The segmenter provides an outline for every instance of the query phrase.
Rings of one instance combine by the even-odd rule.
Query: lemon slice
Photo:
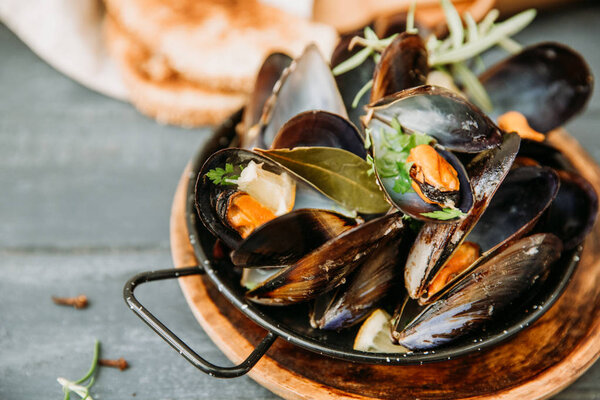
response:
[[[242,171],[236,182],[238,189],[247,193],[261,204],[272,211],[277,216],[282,215],[292,210],[295,200],[295,181],[285,172],[280,175],[273,173],[262,168],[262,163],[258,164],[251,160]]]
[[[393,344],[390,337],[391,325],[390,323],[391,317],[388,313],[381,309],[375,309],[363,323],[358,332],[355,338],[353,349],[366,352],[391,353],[407,353],[409,350],[402,346]]]

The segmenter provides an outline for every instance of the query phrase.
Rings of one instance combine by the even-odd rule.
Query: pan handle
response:
[[[199,266],[178,268],[144,272],[140,273],[128,280],[123,289],[123,294],[125,301],[132,311],[139,317],[188,361],[197,368],[211,376],[222,378],[232,378],[244,375],[260,360],[277,338],[274,333],[269,332],[258,345],[243,362],[238,365],[227,367],[223,367],[217,366],[205,360],[187,345],[161,322],[137,300],[134,294],[135,288],[143,283],[160,280],[177,278],[190,275],[203,274],[204,272]]]

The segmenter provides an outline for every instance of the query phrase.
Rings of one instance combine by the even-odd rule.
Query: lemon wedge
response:
[[[393,344],[390,337],[391,325],[390,321],[391,317],[388,313],[381,309],[375,309],[362,324],[355,338],[353,349],[366,352],[391,353],[407,353],[409,350],[402,346]]]

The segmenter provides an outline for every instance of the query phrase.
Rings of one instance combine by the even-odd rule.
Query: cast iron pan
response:
[[[207,158],[216,151],[229,146],[235,139],[235,126],[241,119],[242,111],[239,111],[218,128],[209,142],[194,157],[187,190],[186,203],[186,219],[191,242],[200,266],[145,272],[137,275],[128,281],[124,288],[124,299],[132,310],[185,358],[202,371],[216,377],[235,377],[247,373],[266,352],[273,342],[279,337],[305,349],[324,355],[348,361],[375,364],[406,365],[442,361],[490,348],[511,337],[537,320],[554,304],[568,283],[578,262],[582,247],[565,253],[553,267],[549,276],[535,296],[531,297],[492,324],[486,326],[485,331],[435,350],[400,354],[369,353],[353,350],[353,341],[358,328],[344,330],[340,333],[317,330],[310,327],[308,320],[308,306],[304,304],[284,307],[269,307],[247,302],[244,297],[245,290],[239,285],[240,273],[227,261],[212,260],[212,250],[215,240],[198,218],[195,207],[195,189],[198,172]],[[208,362],[197,354],[141,305],[134,295],[134,289],[140,284],[147,282],[205,273],[219,290],[233,305],[250,319],[268,331],[267,335],[242,364],[231,367],[219,367]]]

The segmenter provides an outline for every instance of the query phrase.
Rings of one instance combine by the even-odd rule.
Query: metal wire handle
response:
[[[188,361],[197,368],[208,375],[221,378],[232,378],[244,375],[260,360],[277,338],[274,333],[269,332],[258,345],[243,362],[238,365],[227,367],[223,367],[217,366],[205,360],[187,345],[177,336],[163,324],[149,311],[140,303],[134,295],[135,288],[141,284],[153,281],[176,278],[190,275],[203,274],[204,272],[199,266],[179,268],[142,272],[136,275],[127,281],[123,290],[123,297],[129,308]]]

